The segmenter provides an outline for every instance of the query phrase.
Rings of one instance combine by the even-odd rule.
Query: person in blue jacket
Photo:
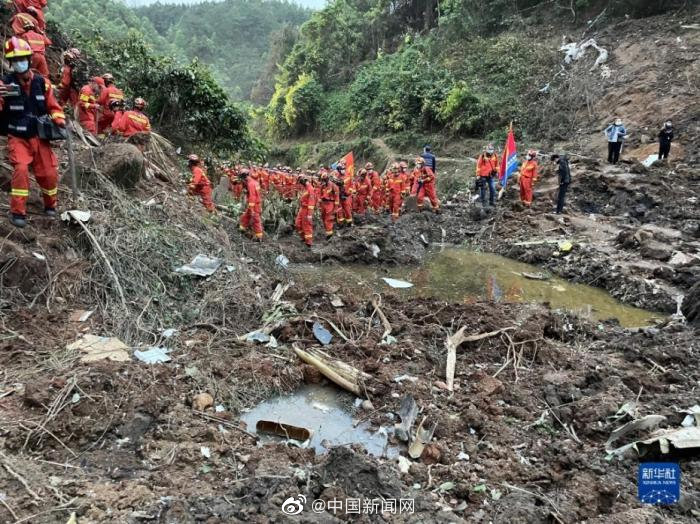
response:
[[[617,119],[604,130],[608,143],[608,163],[615,164],[619,161],[620,154],[622,149],[623,143],[627,133],[622,121],[620,118],[615,118]]]
[[[425,161],[425,166],[430,167],[434,174],[436,171],[436,158],[434,154],[432,154],[431,147],[430,145],[425,145],[423,151],[424,152],[420,155]]]

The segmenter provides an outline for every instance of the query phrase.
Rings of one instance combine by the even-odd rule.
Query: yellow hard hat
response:
[[[4,52],[5,54],[5,58],[10,59],[24,57],[28,57],[32,55],[32,51],[30,46],[28,42],[20,38],[16,37],[12,37],[5,42]]]

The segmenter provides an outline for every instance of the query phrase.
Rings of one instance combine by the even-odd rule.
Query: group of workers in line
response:
[[[607,161],[611,164],[615,164],[619,161],[624,143],[628,136],[627,130],[621,118],[616,118],[612,123],[607,126],[604,132],[608,145],[608,152]],[[659,145],[658,160],[668,160],[672,142],[674,137],[672,121],[666,121],[663,125],[657,136]]]
[[[53,43],[45,34],[46,25],[43,11],[48,0],[13,0],[15,13],[10,21],[14,36],[4,42],[4,55],[12,70],[0,81],[0,133],[8,136],[8,159],[13,169],[10,199],[10,223],[21,228],[27,225],[26,201],[29,195],[29,177],[31,168],[42,193],[45,215],[56,216],[58,185],[57,159],[49,141],[61,135],[47,132],[49,126],[66,127],[65,109],[70,107],[76,109],[81,126],[90,133],[100,135],[110,132],[126,139],[138,133],[150,134],[150,121],[144,113],[146,102],[141,98],[135,98],[132,110],[125,107],[124,93],[115,85],[113,76],[108,73],[92,78],[83,85],[76,71],[76,65],[81,58],[80,50],[74,48],[63,52],[63,63],[58,86],[52,85],[45,49]]]
[[[307,246],[313,246],[314,218],[317,210],[327,239],[332,238],[336,227],[352,227],[356,215],[364,216],[369,212],[376,214],[389,213],[393,221],[398,220],[408,195],[415,197],[417,210],[422,212],[426,198],[433,212],[440,213],[440,204],[436,189],[436,159],[427,145],[422,155],[416,158],[412,169],[404,162],[394,162],[381,176],[369,161],[355,176],[343,160],[329,167],[323,166],[316,173],[287,167],[250,166],[222,167],[223,174],[228,178],[228,188],[235,200],[245,201],[245,208],[239,219],[239,229],[256,241],[261,241],[263,237],[262,207],[265,196],[274,191],[286,200],[298,199],[298,209],[295,221],[295,229]],[[485,193],[488,186],[490,205],[495,205],[496,197],[495,181],[499,171],[499,161],[493,145],[489,144],[477,159],[476,178],[481,204],[485,206]],[[208,212],[216,212],[216,207],[212,200],[212,185],[204,170],[202,160],[194,154],[187,157],[191,176],[188,188],[189,195],[198,195]],[[522,204],[529,208],[532,204],[534,183],[539,175],[536,150],[529,150],[517,176]],[[553,155],[549,158],[554,164],[559,180],[556,213],[562,214],[571,176],[567,156]]]
[[[413,169],[409,169],[407,162],[394,162],[383,176],[379,174],[369,162],[355,175],[343,159],[331,167],[323,166],[316,173],[282,166],[271,168],[266,166],[234,167],[224,167],[223,171],[229,181],[229,190],[236,200],[245,200],[246,207],[239,220],[240,230],[256,240],[262,240],[263,234],[262,219],[262,206],[264,197],[274,191],[286,200],[298,199],[299,206],[295,221],[295,229],[308,246],[313,245],[314,214],[318,211],[328,240],[334,235],[335,227],[349,227],[353,225],[356,215],[363,216],[370,212],[377,214],[387,212],[395,222],[400,215],[407,196],[415,196],[417,209],[422,212],[426,198],[434,213],[440,213],[440,203],[437,196],[435,172],[426,162],[436,163],[430,151],[425,151],[424,156],[416,157]],[[211,198],[212,192],[211,183],[204,172],[201,160],[197,155],[189,155],[188,162],[192,176],[188,188],[190,194],[199,195],[205,208],[213,213],[216,209]]]

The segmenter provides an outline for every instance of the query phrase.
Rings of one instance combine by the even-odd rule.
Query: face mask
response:
[[[17,61],[13,63],[12,67],[15,72],[18,73],[23,73],[29,70],[29,61],[27,60],[20,60],[22,61]]]
[[[620,126],[622,125],[622,121],[620,120],[616,120],[615,123],[616,126]]]

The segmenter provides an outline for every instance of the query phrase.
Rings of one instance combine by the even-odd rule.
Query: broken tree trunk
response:
[[[362,396],[360,385],[356,382],[349,379],[346,371],[336,368],[331,364],[318,355],[314,355],[297,347],[293,346],[293,350],[300,359],[306,363],[316,368],[324,376],[339,386],[353,393],[358,396]],[[356,370],[358,374],[361,373]]]

